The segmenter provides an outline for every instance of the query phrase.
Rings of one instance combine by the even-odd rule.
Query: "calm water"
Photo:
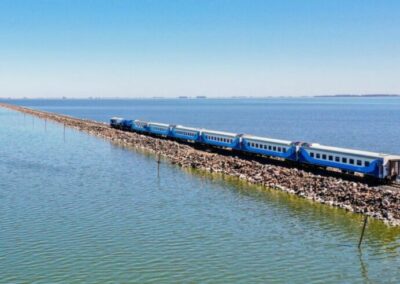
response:
[[[334,146],[339,146],[390,153],[400,154],[400,98],[301,98],[299,99],[267,99],[227,100],[63,100],[27,100],[11,101],[14,103],[39,109],[102,121],[108,121],[110,117],[115,116],[137,119],[141,119],[221,130],[253,134],[296,141],[316,142]]]
[[[156,172],[157,166],[154,157],[129,149],[123,149],[102,140],[67,128],[64,139],[62,126],[6,110],[0,108],[0,283],[103,283],[108,282],[131,283],[262,283],[275,281],[288,283],[377,282],[398,283],[400,279],[400,229],[389,228],[379,221],[371,221],[367,229],[362,253],[356,249],[362,223],[361,216],[311,202],[276,191],[269,191],[239,183],[235,180],[193,172],[187,172],[166,163],[161,164],[159,179]],[[209,113],[219,113],[207,102],[201,102],[197,109],[209,110],[208,116],[192,111],[197,115],[191,118],[187,104],[192,102],[163,102],[157,107],[145,101],[131,102],[125,107],[116,102],[107,107],[105,102],[99,101],[83,106],[80,102],[36,107],[101,120],[112,114],[136,116],[174,122],[184,120],[194,124],[207,124],[214,128],[245,127],[230,125],[228,106],[224,107],[218,117],[225,117],[224,123],[212,118]],[[252,130],[262,133],[275,131],[278,137],[279,129],[257,119]],[[257,114],[249,112],[248,117],[236,117],[236,121],[248,121]],[[263,114],[279,122],[278,111],[273,114]],[[399,107],[397,101],[389,108],[396,119],[394,109]],[[281,126],[290,124],[283,113]],[[259,104],[248,102],[254,110],[260,108]],[[310,130],[307,135],[312,136],[318,132]],[[378,107],[362,106],[371,110]],[[372,132],[371,126],[363,130]],[[169,109],[171,103],[176,111]],[[233,108],[239,109],[235,102]],[[229,102],[217,102],[223,105]]]

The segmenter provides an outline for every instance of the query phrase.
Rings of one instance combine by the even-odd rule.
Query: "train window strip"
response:
[[[309,154],[311,158],[319,159],[324,160],[334,161],[338,163],[354,165],[361,166],[369,167],[370,163],[369,161],[361,160],[355,160],[357,159],[347,157],[339,156],[328,155],[316,152],[314,152],[310,151]],[[285,148],[283,148],[282,151],[285,151]],[[278,150],[279,152],[279,147]]]

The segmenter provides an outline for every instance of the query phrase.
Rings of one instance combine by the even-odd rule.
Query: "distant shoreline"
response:
[[[84,98],[68,97],[37,98],[23,97],[16,98],[6,97],[0,97],[0,100],[6,101],[19,100],[236,100],[245,99],[249,100],[272,99],[302,99],[325,98],[387,98],[400,97],[400,94],[337,94],[335,95],[331,95],[289,96],[276,96],[254,97],[239,96],[225,97],[218,97],[196,96],[190,97],[192,96],[165,97],[103,97],[82,97]]]

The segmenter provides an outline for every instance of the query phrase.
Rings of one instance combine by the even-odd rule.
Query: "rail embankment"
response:
[[[109,140],[118,145],[139,148],[155,154],[174,164],[184,167],[193,168],[210,172],[214,172],[236,177],[254,184],[262,185],[266,187],[280,190],[322,203],[343,208],[350,211],[364,214],[382,220],[391,225],[400,226],[400,191],[390,187],[375,187],[362,182],[355,182],[331,176],[320,175],[301,169],[269,164],[243,159],[233,156],[211,153],[194,148],[189,145],[183,144],[177,142],[119,130],[111,128],[106,124],[88,120],[79,119],[68,116],[31,109],[8,104],[0,103],[0,106],[6,108],[60,123],[72,128]]]

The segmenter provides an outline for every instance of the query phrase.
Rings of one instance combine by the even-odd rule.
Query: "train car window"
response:
[[[320,154],[318,152],[316,155],[317,160],[318,159],[320,159]]]
[[[281,152],[281,147],[278,147],[278,152]]]
[[[273,146],[273,151],[276,151],[276,146]]]
[[[283,152],[286,153],[287,149],[286,148],[282,148]]]
[[[330,155],[328,156],[328,160],[333,161],[333,157],[334,156]]]
[[[342,161],[343,163],[347,163],[347,158],[344,158],[343,156]]]
[[[323,154],[322,157],[322,159],[326,160],[327,158],[326,154]]]
[[[357,165],[360,166],[362,165],[362,161],[361,160],[357,160]]]
[[[335,159],[336,162],[340,162],[340,157],[336,156]]]
[[[370,162],[369,161],[365,161],[364,166],[365,164],[365,168],[366,167],[370,166]]]
[[[247,142],[247,146],[250,146],[250,142]]]
[[[354,164],[354,159],[349,159],[349,163],[352,164]]]
[[[312,152],[310,152],[310,155],[313,159],[314,157],[314,153]]]
[[[269,145],[268,148],[270,150],[272,150],[272,146]]]

